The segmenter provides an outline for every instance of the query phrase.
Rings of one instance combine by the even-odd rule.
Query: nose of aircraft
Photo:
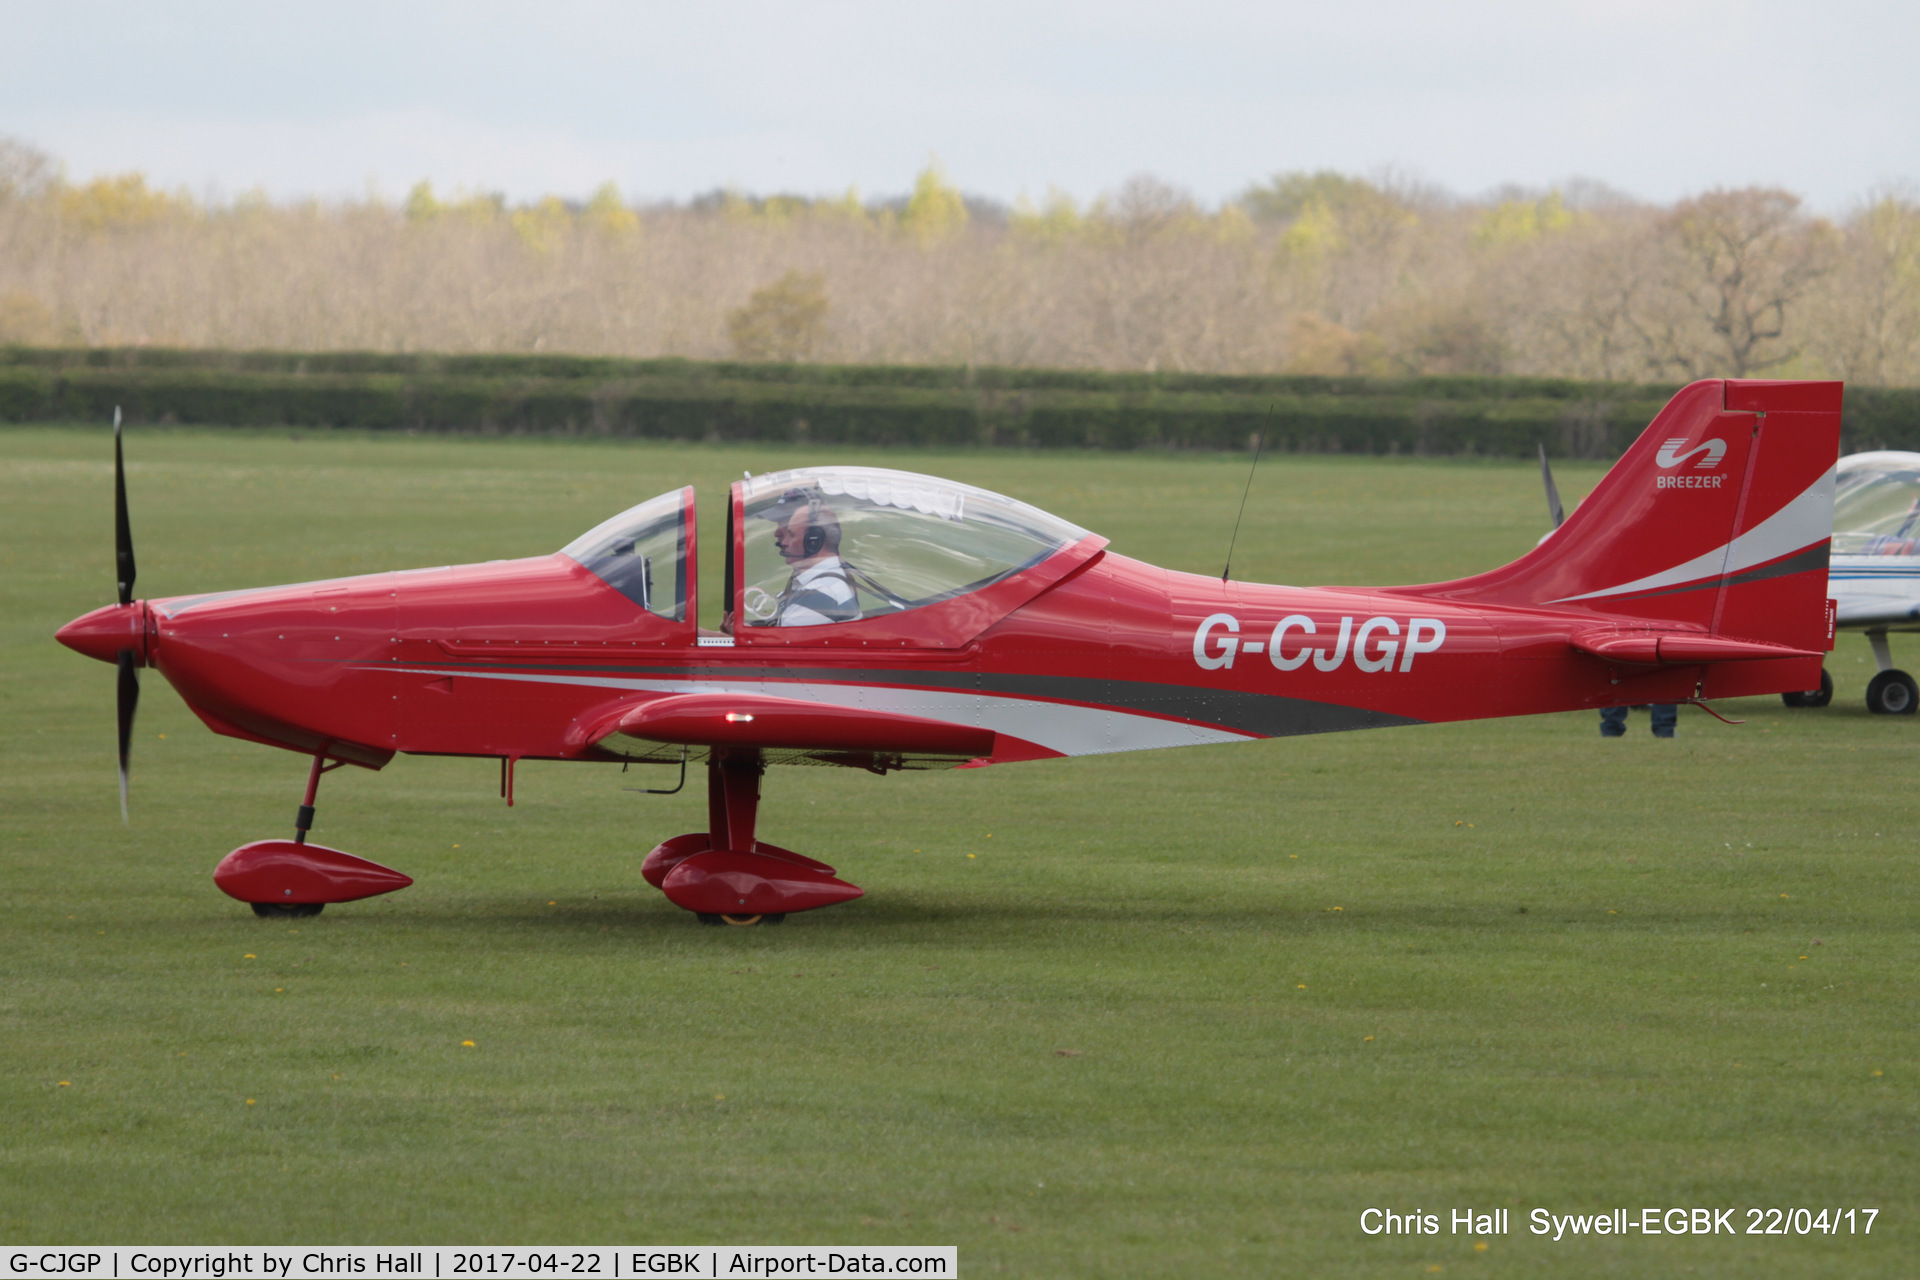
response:
[[[108,663],[115,663],[121,650],[132,649],[137,663],[144,666],[146,657],[146,639],[145,606],[138,601],[130,604],[105,606],[78,617],[58,630],[55,635],[59,641],[75,651]]]

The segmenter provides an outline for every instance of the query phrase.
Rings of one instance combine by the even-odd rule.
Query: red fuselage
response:
[[[996,734],[991,759],[1005,761],[1694,698],[1764,691],[1805,658],[1710,666],[1617,665],[1572,647],[1575,636],[1643,623],[1584,610],[1465,607],[1396,589],[1298,588],[1221,581],[1167,571],[1085,544],[1060,553],[1072,566],[1043,565],[997,587],[999,601],[957,601],[920,611],[973,616],[924,619],[913,614],[797,631],[746,631],[736,639],[648,615],[574,561],[560,555],[108,607],[71,625],[116,647],[128,632],[144,631],[144,655],[214,731],[378,767],[396,752],[603,761],[626,755],[605,734],[636,702],[699,690],[765,693],[986,726]],[[940,640],[941,626],[959,620],[975,629]]]

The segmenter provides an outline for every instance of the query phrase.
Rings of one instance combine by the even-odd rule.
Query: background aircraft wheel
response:
[[[1789,707],[1824,707],[1831,703],[1834,687],[1831,675],[1822,667],[1820,685],[1818,689],[1801,692],[1789,692],[1781,694],[1782,702]]]
[[[253,911],[258,917],[269,918],[305,918],[319,915],[324,907],[324,903],[281,904],[271,903],[251,903]]]
[[[1901,670],[1891,669],[1879,673],[1869,681],[1866,693],[1866,703],[1869,711],[1876,714],[1895,715],[1913,714],[1920,705],[1920,687],[1911,675]]]

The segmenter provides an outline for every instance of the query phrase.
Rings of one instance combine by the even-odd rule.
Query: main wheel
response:
[[[768,926],[781,924],[786,917],[785,913],[770,913],[746,915],[717,914],[713,913],[697,913],[698,920],[702,925],[719,926],[748,927],[764,925]]]
[[[324,903],[279,904],[275,903],[251,903],[253,911],[258,917],[269,918],[306,918],[319,915],[324,907]]]
[[[1810,708],[1825,707],[1831,703],[1834,687],[1832,677],[1823,667],[1821,673],[1821,683],[1817,689],[1800,692],[1787,692],[1781,694],[1782,702],[1789,707],[1805,707]]]
[[[1911,715],[1920,707],[1920,687],[1909,673],[1895,669],[1889,669],[1879,673],[1870,680],[1866,693],[1866,703],[1870,713],[1886,715]]]

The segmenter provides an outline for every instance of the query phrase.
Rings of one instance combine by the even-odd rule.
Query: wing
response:
[[[768,763],[835,765],[864,768],[874,771],[951,768],[993,754],[996,734],[990,729],[860,708],[756,694],[717,692],[680,694],[651,699],[628,710],[596,740],[603,749],[634,759],[677,760],[684,748],[690,760],[704,759],[716,748],[759,750]]]

